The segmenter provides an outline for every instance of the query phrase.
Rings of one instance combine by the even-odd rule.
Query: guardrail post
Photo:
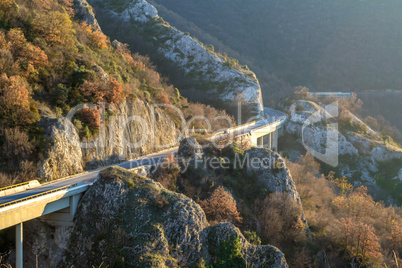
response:
[[[23,224],[22,222],[16,225],[16,268],[22,268],[23,266]]]

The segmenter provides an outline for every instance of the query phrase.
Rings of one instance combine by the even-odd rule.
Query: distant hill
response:
[[[293,86],[301,85],[318,90],[360,90],[389,88],[400,89],[402,84],[400,69],[402,65],[402,47],[400,46],[402,38],[402,15],[402,2],[394,0],[386,1],[349,1],[341,0],[329,1],[307,0],[303,1],[289,0],[278,1],[274,0],[259,1],[255,0],[223,0],[217,1],[207,0],[203,1],[189,0],[184,1],[174,0],[152,0],[162,17],[181,30],[189,32],[205,43],[211,43],[217,50],[226,51],[229,55],[240,59],[241,63],[249,64],[251,69],[256,72],[264,92],[276,92],[286,87],[286,83],[280,83],[272,74]]]

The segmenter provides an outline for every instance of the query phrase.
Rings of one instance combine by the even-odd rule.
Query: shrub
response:
[[[249,231],[244,231],[243,233],[245,237],[249,242],[250,243],[256,245],[261,245],[261,239],[257,234],[255,231],[251,231],[247,230]]]
[[[209,198],[200,202],[201,207],[203,208],[209,221],[213,222],[223,222],[227,221],[231,222],[236,225],[240,225],[242,222],[242,218],[241,218],[236,206],[236,202],[233,198],[232,195],[221,186],[218,186]]]
[[[99,109],[91,109],[86,107],[81,110],[80,110],[79,114],[83,122],[87,124],[90,129],[99,129],[100,127],[100,114],[98,110]]]
[[[160,183],[166,188],[170,190],[175,191],[177,190],[177,179],[179,175],[180,171],[180,169],[176,162],[174,155],[168,155],[162,164],[158,166],[158,167],[155,173],[153,173],[152,178],[156,181]]]
[[[215,262],[212,267],[227,268],[246,267],[246,264],[241,253],[241,245],[239,236],[237,236],[227,240],[221,241],[218,245],[216,253],[217,258],[216,263]]]
[[[261,226],[261,233],[263,240],[284,249],[290,250],[298,244],[306,239],[306,236],[304,230],[305,226],[301,220],[302,210],[300,206],[286,193],[275,193],[271,194],[263,200],[257,200],[255,205],[257,210],[257,216]]]

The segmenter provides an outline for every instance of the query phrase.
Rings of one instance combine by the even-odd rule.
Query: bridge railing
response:
[[[61,187],[47,191],[43,192],[33,195],[29,196],[19,199],[11,201],[6,203],[0,204],[0,208],[2,208],[15,204],[20,203],[24,201],[30,200],[38,197],[47,195],[53,193],[68,189],[73,187],[77,186],[77,183],[73,184]]]
[[[27,185],[31,182],[29,181],[21,183],[8,186],[1,188],[0,187],[0,192],[3,191],[18,187]]]

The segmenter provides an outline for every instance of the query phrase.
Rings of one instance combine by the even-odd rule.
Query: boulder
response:
[[[183,139],[180,143],[180,145],[178,151],[178,156],[183,158],[192,159],[192,158],[197,159],[202,158],[202,153],[203,155],[202,149],[200,145],[195,138],[191,137]]]
[[[119,168],[109,168],[101,172],[100,177],[84,195],[79,205],[66,255],[66,260],[58,266],[75,267],[98,267],[102,264],[111,267],[122,265],[133,267],[197,267],[204,261],[214,261],[214,248],[224,241],[238,236],[240,240],[242,258],[245,258],[252,267],[287,267],[283,253],[273,246],[253,246],[248,243],[238,229],[230,223],[209,226],[205,214],[199,205],[184,195],[166,190],[161,184],[132,172]]]

